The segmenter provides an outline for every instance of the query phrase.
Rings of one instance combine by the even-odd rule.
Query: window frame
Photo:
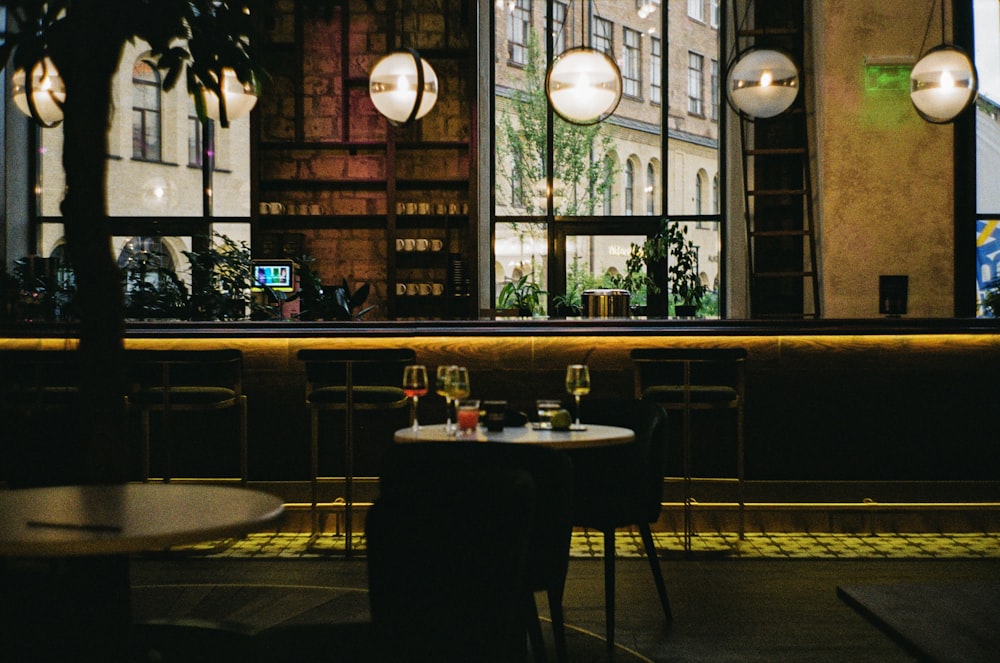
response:
[[[163,116],[162,79],[156,65],[147,58],[141,56],[133,63],[131,96],[132,104],[132,160],[159,163],[163,163]],[[147,79],[136,75],[138,71],[144,65],[151,76]],[[149,138],[151,131],[155,139],[152,143]]]
[[[704,55],[697,52],[688,50],[688,55],[687,72],[688,76],[687,83],[687,114],[699,117],[704,117]]]
[[[623,65],[621,69],[623,81],[623,94],[634,99],[641,100],[642,96],[642,33],[627,27],[623,27]],[[630,38],[635,43],[630,43]]]

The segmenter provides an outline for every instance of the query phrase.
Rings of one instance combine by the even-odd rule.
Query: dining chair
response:
[[[672,621],[671,609],[650,526],[657,521],[661,513],[667,442],[667,413],[658,403],[647,400],[609,398],[588,400],[582,414],[584,423],[622,426],[635,432],[635,441],[627,445],[569,450],[574,472],[573,526],[600,530],[604,540],[604,566],[606,641],[609,653],[613,652],[615,639],[615,530],[634,526],[640,533],[666,621]]]
[[[541,447],[506,444],[486,444],[474,442],[398,443],[385,455],[380,480],[381,496],[391,496],[405,490],[424,488],[448,481],[450,477],[467,475],[485,467],[527,471],[534,481],[536,499],[532,516],[522,597],[523,628],[527,631],[537,658],[543,659],[545,650],[534,592],[544,591],[547,595],[557,658],[562,662],[568,661],[563,605],[563,596],[568,565],[572,525],[571,518],[573,469],[568,456],[562,452]]]
[[[730,411],[735,414],[736,482],[739,540],[745,537],[744,461],[744,417],[746,348],[636,348],[629,353],[634,365],[635,397],[655,400],[669,411],[679,411],[682,416],[682,469],[684,512],[684,546],[686,552],[691,553],[693,531],[692,496],[693,469],[694,413],[708,411]]]
[[[416,449],[407,449],[406,462],[417,460],[412,476],[393,475],[367,513],[365,526],[370,603],[376,661],[482,661],[502,663],[524,659],[523,588],[534,509],[537,503],[534,480],[528,470],[472,462],[459,469],[452,464],[437,467],[436,462],[448,462],[440,453],[425,456]]]
[[[163,447],[163,466],[162,479],[167,482],[174,478],[174,449],[177,441],[172,438],[176,413],[212,412],[235,409],[238,450],[238,481],[245,487],[248,477],[247,421],[247,397],[243,390],[243,354],[237,349],[201,350],[164,350],[130,349],[125,352],[129,378],[128,401],[129,408],[139,412],[140,422],[142,480],[151,480],[152,413],[160,413],[159,429]]]
[[[416,355],[412,349],[396,348],[375,348],[371,349],[300,349],[297,356],[304,365],[307,379],[305,401],[310,417],[311,530],[314,537],[321,532],[319,517],[319,482],[333,477],[320,476],[319,460],[320,412],[338,411],[344,414],[343,444],[344,454],[344,496],[345,556],[351,556],[353,549],[353,514],[354,500],[353,489],[356,436],[355,416],[358,411],[388,411],[406,408],[408,401],[401,387],[404,366],[415,363]]]

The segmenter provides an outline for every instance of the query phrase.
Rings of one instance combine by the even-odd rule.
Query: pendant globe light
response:
[[[66,97],[65,87],[57,69],[51,59],[47,55],[32,67],[30,78],[23,68],[16,69],[12,75],[12,95],[15,105],[25,114],[32,118],[45,129],[57,126],[63,119],[63,107]]]
[[[606,53],[588,46],[581,46],[568,49],[554,59],[546,75],[546,95],[554,112],[568,122],[580,125],[591,125],[602,121],[614,113],[620,101],[622,93],[622,75],[616,62]],[[584,21],[581,20],[581,44],[584,40]]]
[[[945,41],[945,11],[944,0],[940,0],[942,43],[926,52],[913,67],[910,78],[910,98],[918,114],[926,121],[939,124],[952,122],[977,99],[978,77],[973,61],[965,51]]]
[[[254,107],[258,98],[254,84],[250,82],[245,83],[240,81],[234,69],[225,66],[221,71],[222,77],[220,87],[226,114],[226,121],[222,126],[226,126],[228,122],[239,119],[247,115]],[[213,90],[203,87],[202,92],[206,115],[213,120],[222,120],[222,114],[218,95]]]
[[[430,64],[413,49],[405,48],[379,59],[370,73],[369,94],[377,110],[396,126],[402,126],[425,116],[435,105],[438,95],[438,78]]]
[[[553,110],[566,121],[581,125],[596,124],[613,114],[620,101],[622,92],[622,78],[618,66],[607,54],[591,48],[577,47],[564,52],[553,61],[546,78],[546,93]]]
[[[792,106],[798,95],[801,84],[801,78],[798,66],[790,56],[778,50],[751,48],[742,52],[731,67],[727,79],[727,97],[734,108],[740,115],[749,120],[772,118],[782,114]]]

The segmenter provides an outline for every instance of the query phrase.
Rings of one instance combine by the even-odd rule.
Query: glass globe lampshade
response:
[[[770,118],[779,115],[789,109],[797,97],[800,86],[800,73],[798,67],[791,57],[779,51],[767,49],[750,49],[739,55],[730,70],[727,82],[728,97],[732,105],[740,114],[749,119]]]
[[[12,75],[12,94],[15,105],[25,114],[34,119],[44,127],[53,127],[60,123],[63,118],[62,106],[66,98],[65,86],[51,58],[45,57],[34,65],[29,81],[24,69],[18,68]]]
[[[911,71],[911,100],[918,113],[928,122],[937,123],[951,122],[976,99],[978,87],[978,81],[976,69],[968,54],[958,48],[943,44],[930,50],[916,63]]]
[[[247,115],[255,105],[258,98],[253,84],[249,82],[245,83],[241,82],[234,69],[226,67],[222,69],[222,76],[221,89],[225,102],[227,117],[229,121],[237,120]],[[220,104],[216,93],[205,88],[202,92],[207,116],[214,120],[220,120]]]
[[[438,78],[431,65],[412,49],[407,49],[389,54],[378,61],[370,73],[369,94],[376,109],[394,125],[400,126],[425,116],[435,105],[438,95]]]
[[[563,52],[553,61],[546,78],[546,94],[554,111],[565,120],[575,124],[586,125],[600,122],[612,114],[618,106],[622,93],[622,77],[618,66],[607,54],[591,48],[577,47]]]

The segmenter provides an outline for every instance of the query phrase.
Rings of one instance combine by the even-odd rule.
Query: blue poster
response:
[[[979,219],[977,223],[976,255],[977,263],[977,301],[981,302],[986,289],[992,286],[995,281],[1000,277],[1000,220],[985,220]]]

